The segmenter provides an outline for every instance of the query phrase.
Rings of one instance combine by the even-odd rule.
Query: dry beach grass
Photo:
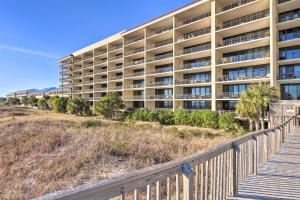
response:
[[[156,123],[146,123],[142,122],[132,123],[126,123],[101,120],[97,117],[79,117],[71,115],[21,108],[7,108],[1,107],[0,113],[0,199],[28,199],[52,192],[92,181],[106,179],[113,176],[160,163],[183,157],[223,142],[231,137],[221,131],[203,128],[180,126],[162,126]]]

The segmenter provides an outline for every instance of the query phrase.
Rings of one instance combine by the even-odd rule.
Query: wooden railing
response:
[[[91,184],[83,185],[75,188],[46,195],[38,198],[42,200],[55,199],[67,200],[74,199],[81,199],[90,200],[95,199],[99,200],[118,199],[132,199],[136,200],[141,199],[154,199],[159,200],[164,199],[169,200],[174,199],[179,200],[206,199],[225,199],[231,196],[237,196],[239,183],[243,182],[249,175],[257,173],[257,166],[267,161],[268,157],[276,151],[289,133],[291,124],[295,122],[295,117],[291,117],[285,122],[273,128],[247,134],[237,138],[224,144],[219,145],[214,148],[197,153],[189,157],[154,166],[121,176]]]

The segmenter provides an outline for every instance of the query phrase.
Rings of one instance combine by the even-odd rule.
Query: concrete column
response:
[[[279,71],[279,68],[277,64],[278,52],[277,41],[278,37],[277,22],[277,13],[276,0],[270,0],[270,6],[269,4],[270,10],[270,72],[271,78],[270,82],[271,86],[275,87],[279,87],[279,85],[277,82],[278,75]]]
[[[216,4],[215,0],[212,0],[211,3],[211,68],[211,84],[212,100],[211,104],[212,106],[212,110],[215,111],[216,111],[217,107],[216,98],[216,83],[215,85],[216,79],[216,34],[216,16],[215,18],[216,10]]]

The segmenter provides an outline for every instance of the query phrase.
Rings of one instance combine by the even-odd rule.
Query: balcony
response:
[[[74,64],[77,63],[81,62],[82,60],[82,58],[77,58],[79,59],[74,59]]]
[[[162,68],[151,70],[149,70],[147,74],[149,75],[154,74],[164,73],[171,72],[173,71],[173,67],[164,67],[166,68]]]
[[[145,39],[145,37],[143,36],[140,36],[133,38],[129,40],[125,41],[125,45],[129,45],[134,43]]]
[[[110,81],[118,80],[123,79],[123,75],[119,76],[114,76],[109,78]]]
[[[95,92],[106,92],[107,90],[107,88],[95,88]]]
[[[95,70],[95,74],[99,74],[102,73],[107,72],[107,68],[105,69],[101,69]]]
[[[92,89],[85,89],[81,91],[84,93],[93,93],[95,91]]]
[[[141,84],[129,84],[125,85],[125,88],[128,89],[142,88],[144,88],[144,83],[139,83]]]
[[[300,17],[300,11],[291,11],[286,14],[280,15],[279,15],[278,19],[278,23],[281,23],[290,21],[295,19],[299,19]]]
[[[294,79],[300,79],[300,72],[292,72],[294,73],[290,73],[280,74],[279,76],[279,80],[283,80]]]
[[[173,95],[147,95],[147,99],[153,99],[168,100],[173,99]]]
[[[116,56],[109,58],[110,63],[112,61],[118,60],[123,58],[123,55],[117,55],[119,56]]]
[[[173,43],[173,38],[165,40],[158,42],[154,43],[156,44],[150,45],[149,44],[148,51],[159,48],[165,46],[166,46]]]
[[[107,53],[107,50],[102,50],[104,51],[95,51],[95,57],[98,56],[99,56],[103,55]]]
[[[79,94],[77,93],[82,93],[82,90],[73,90],[73,93]]]
[[[180,42],[192,39],[203,35],[207,34],[211,32],[211,27],[209,27],[195,31],[187,33],[177,37],[176,40],[176,42]]]
[[[144,100],[144,95],[135,95],[133,96],[129,96],[125,97],[125,101],[136,100]]]
[[[239,0],[237,1],[231,2],[223,5],[222,7],[218,8],[217,9],[217,13],[228,11],[241,6],[255,1],[257,0]]]
[[[147,34],[147,38],[157,36],[155,35],[159,35],[165,32],[171,31],[173,29],[173,25],[169,25],[171,26],[168,26],[158,29],[154,31],[152,31]]]
[[[87,81],[83,81],[83,84],[93,84],[95,82],[93,80],[89,80]]]
[[[95,74],[92,72],[87,72],[82,74],[84,75],[82,76],[89,76]]]
[[[211,94],[177,94],[176,97],[176,99],[182,99],[180,100],[191,99],[211,99]]]
[[[226,46],[233,45],[246,42],[260,39],[265,38],[270,36],[270,34],[269,30],[267,30],[263,31],[255,32],[251,33],[236,37],[223,40],[224,41],[220,41],[217,43],[217,47],[222,47]]]
[[[216,31],[218,32],[222,32],[223,37],[228,37],[232,35],[242,34],[243,33],[268,27],[269,25],[269,19],[268,21],[269,14],[269,10],[266,10],[258,12],[252,14],[241,17],[221,23],[216,26]],[[242,28],[239,26],[247,24],[248,25]]]
[[[200,62],[189,64],[191,63],[187,64],[177,65],[177,70],[181,70],[192,69],[202,68],[207,67],[211,65],[211,60],[205,60]]]
[[[87,60],[93,58],[93,55],[87,55],[89,56],[85,56],[84,55],[83,60]]]
[[[123,48],[123,44],[119,44],[119,45],[112,46],[110,49],[110,52]]]
[[[128,51],[125,52],[125,56],[128,56],[136,54],[144,51],[146,49],[143,47],[139,48],[138,48]]]
[[[149,57],[147,58],[147,62],[153,62],[163,60],[168,59],[173,57],[173,52],[169,53],[168,53],[156,56]]]
[[[74,86],[81,85],[84,83],[82,82],[74,82],[73,84]]]
[[[73,73],[75,71],[82,70],[83,69],[81,65],[80,67],[74,67],[73,69]]]
[[[210,78],[206,78],[208,79],[184,79],[176,80],[175,83],[177,85],[181,85],[192,84],[207,83],[211,81]]]
[[[209,17],[211,16],[211,13],[210,12],[206,12],[208,13],[201,14],[197,16],[183,20],[177,24],[176,28],[178,28],[186,25],[191,24],[193,23]]]
[[[103,60],[97,61],[95,63],[95,67],[97,65],[99,65],[103,64],[107,62],[107,59]]]
[[[221,92],[217,93],[217,98],[220,99],[239,99],[241,95],[241,93],[226,92]]]
[[[97,80],[94,82],[97,83],[107,82],[108,79],[106,78],[101,78]]]
[[[144,59],[139,59],[141,60],[137,60],[128,62],[125,63],[125,67],[127,67],[139,65],[144,63],[145,62]]]
[[[113,67],[110,67],[108,71],[114,71],[123,69],[123,65],[117,65]]]
[[[246,54],[238,56],[234,56],[221,58],[217,59],[217,64],[225,64],[241,62],[245,61],[254,60],[265,58],[271,57],[270,56],[269,50],[265,52],[258,52],[254,54]]]
[[[137,77],[142,76],[146,73],[143,71],[139,72],[135,72],[130,74],[126,74],[125,77],[126,78]]]
[[[147,87],[153,87],[168,86],[172,86],[173,84],[173,82],[169,82],[160,81],[156,82],[149,82],[147,85]]]
[[[122,90],[123,88],[123,86],[115,86],[110,89],[111,90],[115,91],[118,90]]]
[[[178,51],[176,52],[176,56],[180,56],[187,55],[195,53],[197,53],[211,49],[211,43],[207,43],[209,44],[205,44],[189,48],[187,48],[183,50]]]
[[[224,81],[234,81],[241,80],[239,81],[253,79],[257,79],[270,78],[270,74],[268,73],[256,73],[254,74],[249,74],[233,75],[222,75],[217,78],[217,81],[221,82]]]

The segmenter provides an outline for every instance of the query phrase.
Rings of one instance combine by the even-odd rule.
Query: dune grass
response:
[[[0,199],[30,199],[51,192],[93,181],[105,179],[131,171],[186,156],[221,143],[229,139],[229,135],[219,130],[182,126],[163,126],[156,123],[146,123],[142,122],[128,123],[107,121],[94,117],[78,117],[71,115],[21,108],[0,108]]]

